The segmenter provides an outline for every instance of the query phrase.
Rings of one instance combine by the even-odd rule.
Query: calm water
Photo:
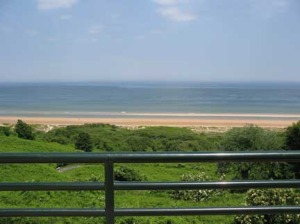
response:
[[[126,83],[69,83],[35,84],[0,84],[0,115],[21,116],[46,116],[99,117],[126,116],[130,113],[135,113],[140,114],[147,113],[261,113],[284,114],[300,114],[300,83],[281,84],[279,83],[211,83],[138,83],[128,82]]]

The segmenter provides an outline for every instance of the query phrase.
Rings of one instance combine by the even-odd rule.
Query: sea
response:
[[[286,115],[292,119],[300,115],[300,83],[249,83],[237,82],[233,83],[223,82],[62,82],[58,83],[0,83],[0,116],[56,117],[169,117],[187,117],[196,118],[200,116],[210,117],[213,113],[215,116],[227,114],[230,116],[251,114],[259,117],[264,114],[281,115]]]

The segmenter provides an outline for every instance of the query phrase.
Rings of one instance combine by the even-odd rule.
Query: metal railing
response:
[[[115,208],[114,201],[114,191],[119,190],[166,190],[209,189],[236,189],[265,188],[300,188],[300,180],[280,180],[232,181],[210,182],[114,182],[114,163],[176,163],[199,162],[300,162],[300,151],[271,151],[266,152],[208,152],[186,153],[0,153],[0,163],[104,163],[105,169],[105,182],[90,182],[24,183],[0,183],[0,191],[47,191],[51,190],[55,191],[62,190],[105,190],[105,208],[101,209],[97,208],[81,209],[13,209],[0,209],[0,217],[30,217],[53,216],[105,216],[107,224],[113,224],[116,216],[171,216],[194,215],[226,215],[249,214],[261,214],[300,213],[300,206],[266,206],[244,207],[212,207],[188,208]]]

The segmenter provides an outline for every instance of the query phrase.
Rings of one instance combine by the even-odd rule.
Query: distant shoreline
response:
[[[135,117],[124,117],[120,118],[112,117],[62,117],[40,117],[18,116],[0,116],[0,124],[8,123],[9,124],[14,124],[19,119],[31,124],[60,125],[76,125],[88,123],[105,123],[120,126],[136,127],[141,126],[162,126],[185,127],[239,127],[248,124],[254,124],[262,127],[275,128],[284,128],[300,120],[300,115],[291,115],[283,114],[279,115],[273,114],[207,114],[197,115],[197,117],[191,116],[192,117],[180,116],[180,113],[177,117],[171,116],[161,117],[161,114],[157,117],[149,117],[145,116]]]

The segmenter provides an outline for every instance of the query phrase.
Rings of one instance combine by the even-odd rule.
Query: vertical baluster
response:
[[[115,220],[114,207],[114,179],[113,162],[109,160],[105,162],[105,199],[106,209],[105,207],[106,215],[106,223],[109,224],[114,224]]]

